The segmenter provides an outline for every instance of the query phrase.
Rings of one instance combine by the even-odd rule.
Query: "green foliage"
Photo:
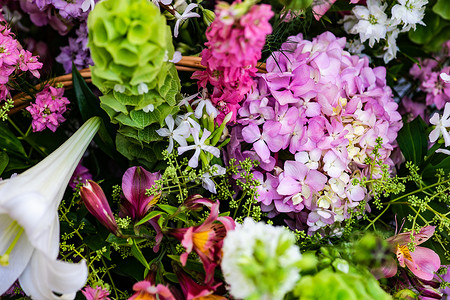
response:
[[[119,129],[116,138],[116,149],[127,158],[141,164],[150,169],[154,168],[155,162],[162,159],[162,146],[154,143],[163,140],[155,131],[163,125],[165,117],[170,114],[176,114],[179,109],[176,104],[180,98],[179,93],[181,86],[174,64],[168,61],[174,54],[170,28],[166,25],[166,21],[157,8],[146,0],[132,1],[114,1],[108,0],[100,3],[90,15],[88,20],[89,36],[89,44],[95,65],[91,67],[93,83],[103,92],[104,96],[100,97],[100,105],[107,113],[113,124],[119,124]]]
[[[432,9],[433,11],[434,12],[443,18],[447,20],[450,20],[450,7],[447,0],[437,0],[436,4],[434,5]]]
[[[417,165],[421,164],[427,151],[427,147],[428,143],[427,138],[425,131],[425,124],[420,116],[411,122],[404,124],[402,128],[398,134],[397,141],[402,152],[404,156],[407,161],[411,161]]]
[[[379,285],[377,281],[367,270],[363,271],[351,267],[347,273],[328,267],[313,275],[307,275],[302,277],[295,288],[294,293],[299,299],[306,300],[318,300],[322,299],[345,300],[361,300],[359,299],[375,300],[392,299]]]
[[[72,75],[75,94],[78,106],[83,120],[87,120],[92,117],[96,116],[100,116],[102,120],[98,133],[94,139],[96,143],[106,154],[112,158],[117,158],[117,153],[115,150],[114,143],[112,137],[114,134],[114,130],[108,120],[108,117],[100,107],[98,99],[92,92],[76,68],[73,63],[72,70]]]

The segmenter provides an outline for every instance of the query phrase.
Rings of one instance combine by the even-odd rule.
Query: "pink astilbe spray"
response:
[[[202,65],[206,66],[206,70],[194,72],[193,77],[199,80],[198,85],[202,88],[212,88],[211,101],[219,111],[217,119],[219,124],[229,112],[233,112],[232,121],[236,120],[236,115],[245,94],[249,92],[254,83],[252,78],[257,72],[256,64],[261,57],[261,52],[267,34],[271,33],[272,29],[268,21],[273,15],[270,5],[252,5],[249,9],[249,4],[236,2],[231,5],[222,2],[217,5],[216,12],[216,18],[207,30],[206,35],[208,40],[205,44],[206,48],[202,51]]]
[[[67,109],[67,105],[71,103],[67,98],[63,96],[64,92],[64,88],[58,86],[57,88],[47,85],[42,91],[36,94],[36,102],[25,108],[31,113],[32,119],[32,124],[33,132],[43,131],[45,128],[49,128],[51,131],[55,132],[59,125],[66,120],[62,115]]]

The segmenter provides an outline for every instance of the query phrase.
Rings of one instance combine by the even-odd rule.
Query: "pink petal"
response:
[[[416,247],[415,251],[410,253],[413,261],[405,260],[407,267],[419,278],[425,280],[432,280],[436,271],[440,268],[440,259],[438,255],[432,250],[428,248],[422,247]]]

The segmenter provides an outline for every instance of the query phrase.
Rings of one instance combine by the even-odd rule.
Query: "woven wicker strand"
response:
[[[179,62],[175,64],[178,71],[194,72],[200,70],[206,69],[206,67],[201,64],[201,58],[192,56],[183,56]],[[19,93],[13,97],[14,107],[10,110],[8,114],[11,115],[23,109],[29,105],[31,97],[24,93]],[[63,84],[65,89],[69,89],[73,87],[72,74],[68,74],[56,77],[52,80],[55,84]],[[89,83],[91,82],[91,73],[89,68],[79,70],[81,76]],[[257,66],[259,73],[266,73],[265,64],[266,63],[262,63]],[[42,84],[35,86],[38,90]]]

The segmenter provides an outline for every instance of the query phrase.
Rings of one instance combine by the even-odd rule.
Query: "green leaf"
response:
[[[168,215],[164,212],[158,211],[152,211],[149,213],[143,218],[138,222],[134,225],[137,226],[141,225],[145,223],[151,219],[159,215]]]
[[[442,44],[448,40],[450,39],[450,26],[446,26],[441,29],[438,33],[434,35],[430,42],[426,44],[425,45],[424,49],[427,51],[436,52],[440,50],[441,50]]]
[[[130,112],[130,116],[133,121],[137,124],[137,127],[142,129],[150,125],[151,124],[159,121],[159,112],[156,108],[152,113],[147,113],[142,110],[133,110]]]
[[[157,206],[166,212],[170,215],[173,215],[178,209],[179,208],[169,205],[161,204],[157,204]]]
[[[112,234],[109,234],[106,240],[107,242],[111,243],[115,243],[119,245],[129,245],[127,239],[118,237],[111,233]]]
[[[26,157],[26,154],[24,149],[20,141],[9,129],[3,122],[0,122],[0,150],[2,150],[6,151],[11,154],[15,154],[19,156],[20,157]]]
[[[113,93],[114,97],[119,103],[123,105],[136,106],[141,102],[144,97],[143,95],[128,95],[114,91]]]
[[[121,104],[112,94],[106,94],[108,95],[101,96],[100,99],[101,103],[108,106],[109,107],[118,113],[120,112],[126,114],[128,114],[128,111],[125,105]]]
[[[138,131],[138,139],[143,142],[149,144],[149,143],[162,140],[163,138],[156,133],[156,130],[159,129],[159,125],[155,124],[153,124],[143,129]]]
[[[436,4],[433,6],[432,10],[438,15],[447,20],[450,20],[450,6],[448,0],[437,0]]]
[[[2,151],[1,153],[0,151],[0,175],[1,175],[7,166],[9,162],[9,158],[6,152]]]
[[[110,123],[108,115],[101,109],[99,100],[92,92],[76,68],[73,63],[72,71],[73,84],[78,106],[83,119],[85,121],[94,116],[99,116],[102,120],[98,133],[94,138],[94,139],[97,144],[106,154],[112,158],[116,158],[117,156],[115,149],[114,143],[112,138],[115,134],[115,130]]]
[[[433,155],[432,160],[430,157],[430,163],[426,165],[423,171],[422,176],[425,178],[430,178],[435,179],[436,171],[438,169],[442,169],[446,174],[450,173],[450,156],[443,154],[437,153]]]
[[[425,154],[427,153],[427,137],[425,131],[425,124],[421,117],[419,116],[411,122],[405,123],[403,127],[398,134],[397,141],[406,161],[412,161],[415,165],[419,166],[423,162]]]
[[[139,247],[137,246],[136,241],[135,239],[132,239],[132,244],[131,251],[134,257],[147,269],[151,268],[150,267],[144,256],[141,251]]]
[[[429,42],[433,39],[434,34],[433,33],[437,32],[441,19],[436,14],[429,12],[431,13],[426,13],[423,20],[426,26],[418,24],[415,30],[410,30],[408,33],[410,40],[418,44],[425,44]]]

